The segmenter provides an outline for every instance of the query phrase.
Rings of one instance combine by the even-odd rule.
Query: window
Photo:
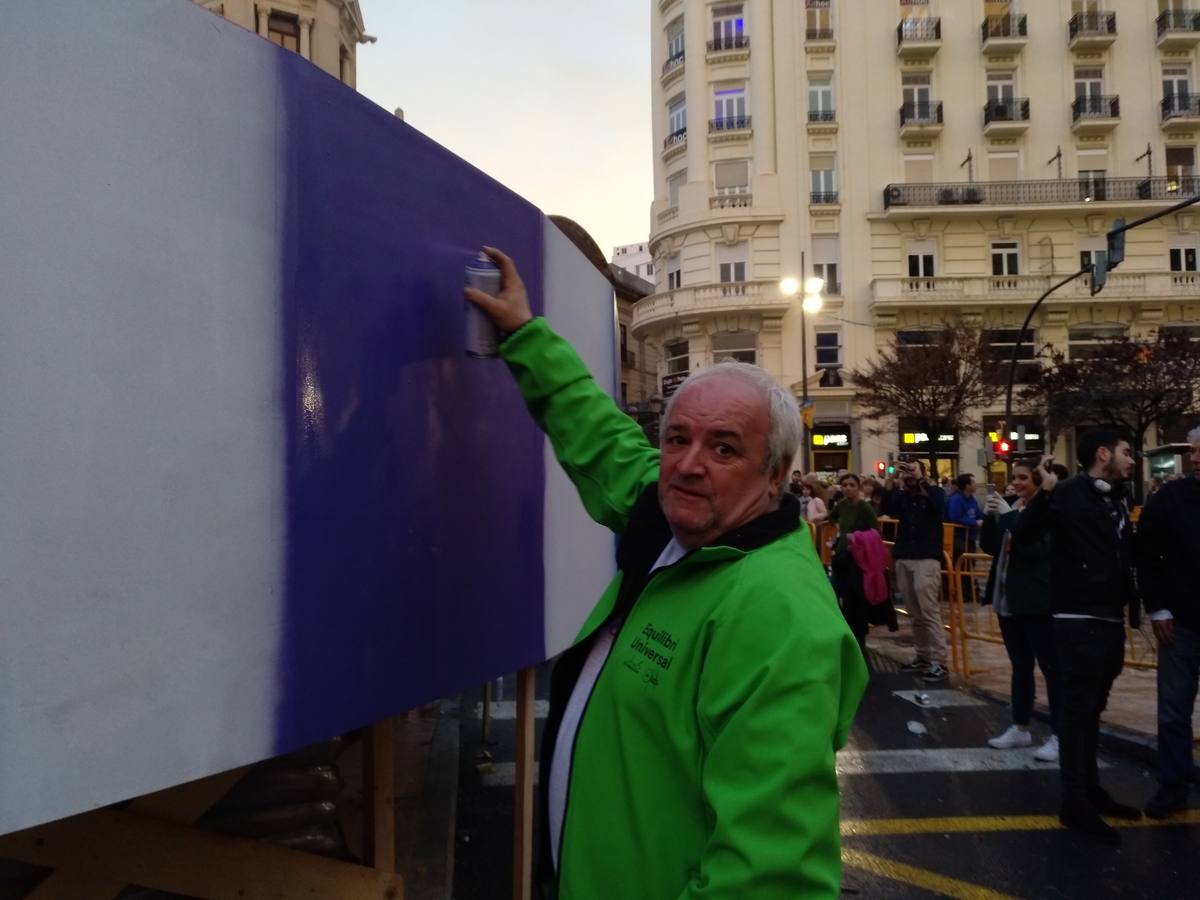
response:
[[[719,333],[712,336],[711,342],[714,363],[730,360],[752,364],[757,364],[757,340],[754,332],[740,331]]]
[[[986,329],[983,335],[988,347],[984,372],[984,376],[989,384],[1007,384],[1013,353],[1020,332],[1019,328]],[[1037,359],[1036,336],[1035,331],[1027,330],[1022,337],[1019,351],[1014,383],[1019,384],[1027,384],[1034,380],[1039,370]]]
[[[627,327],[623,324],[619,324],[619,338],[621,358],[623,362],[627,359],[628,354],[627,343]]]
[[[668,135],[672,136],[685,134],[687,126],[686,115],[686,97],[682,95],[671,101],[668,107]]]
[[[994,105],[1011,104],[1015,96],[1015,87],[1014,74],[1010,71],[990,71],[987,75],[987,85],[986,90],[988,103]]]
[[[930,183],[934,180],[933,171],[934,156],[930,155],[905,155],[904,160],[904,181],[908,183]]]
[[[840,245],[839,238],[835,236],[817,236],[812,239],[813,274],[818,277],[823,278],[826,282],[824,290],[826,294],[835,296],[840,295],[841,291],[838,274],[840,255]]]
[[[988,156],[989,179],[993,181],[1015,181],[1019,179],[1019,158],[1017,153],[995,153]]]
[[[654,273],[654,266],[652,262],[646,264],[646,270],[645,274],[647,278],[653,277]]]
[[[627,383],[623,381],[620,384],[620,402],[622,406],[628,405],[628,396]]]
[[[1068,355],[1071,360],[1101,357],[1107,355],[1107,342],[1125,335],[1125,327],[1120,325],[1091,325],[1068,328]]]
[[[825,329],[821,328],[815,331],[815,356],[817,368],[836,368],[842,366],[842,346],[840,329],[834,328]]]
[[[1174,272],[1197,272],[1197,252],[1195,246],[1179,246],[1171,248],[1169,252],[1170,270]]]
[[[838,198],[834,165],[834,160],[832,156],[814,156],[811,161],[810,179],[811,197],[811,202],[815,204],[828,203],[836,203]]]
[[[1099,68],[1076,68],[1075,76],[1076,117],[1083,115],[1098,116],[1107,115],[1103,97],[1103,70]]]
[[[910,243],[908,250],[907,259],[909,277],[916,278],[930,278],[935,276],[935,259],[933,241],[922,241]]]
[[[1169,324],[1160,326],[1160,333],[1165,338],[1173,337],[1178,338],[1184,338],[1191,341],[1200,341],[1200,325],[1192,324]]]
[[[714,7],[712,11],[713,21],[713,49],[730,49],[744,45],[744,21],[742,4],[732,4]]]
[[[1072,14],[1078,14],[1095,15],[1103,12],[1103,0],[1072,0]]]
[[[1081,169],[1079,173],[1080,199],[1085,202],[1106,199],[1106,169]]]
[[[675,374],[686,373],[690,370],[689,349],[689,343],[685,340],[669,343],[664,346],[664,354],[666,358],[666,374]]]
[[[674,173],[667,178],[668,200],[669,207],[674,208],[678,206],[680,189],[686,183],[687,177],[687,170],[685,169]]]
[[[1101,236],[1080,237],[1080,268],[1084,271],[1091,271],[1097,252],[1106,251],[1107,246],[1106,239]]]
[[[992,272],[993,276],[1014,276],[1019,274],[1019,253],[1017,241],[993,241],[991,246]]]
[[[1190,95],[1190,68],[1186,66],[1163,67],[1163,98],[1178,97],[1185,98]]]
[[[806,0],[806,37],[810,40],[818,40],[831,39],[833,35],[831,16],[831,0]]]
[[[743,194],[749,192],[748,160],[734,160],[720,161],[715,164],[715,189],[717,194]]]
[[[903,101],[906,111],[910,113],[910,118],[923,119],[932,118],[932,106],[931,77],[929,73],[907,73],[902,76],[902,87]]]
[[[679,254],[674,254],[667,259],[666,264],[666,274],[667,290],[673,290],[678,289],[681,285],[681,277],[680,258]]]
[[[1168,192],[1182,192],[1190,195],[1195,193],[1198,186],[1195,179],[1195,149],[1191,147],[1167,147],[1166,152],[1166,167],[1168,179],[1167,188]]]
[[[272,12],[268,18],[268,39],[285,49],[298,53],[300,49],[300,24],[297,16]]]
[[[719,278],[720,283],[727,285],[744,282],[746,278],[748,247],[745,242],[732,245],[722,244],[718,246],[717,254]]]
[[[684,18],[680,16],[668,24],[666,31],[667,43],[667,58],[668,62],[684,58]]]
[[[718,128],[741,128],[746,127],[746,102],[745,87],[738,86],[721,89],[717,89],[714,94],[714,120],[718,123]]]
[[[841,294],[841,287],[838,277],[838,262],[825,262],[821,263],[813,263],[814,276],[822,278],[825,282],[824,293],[830,295],[837,296]]]
[[[835,121],[832,84],[829,78],[810,80],[808,94],[808,121]]]

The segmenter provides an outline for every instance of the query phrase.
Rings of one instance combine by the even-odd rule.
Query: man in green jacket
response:
[[[833,754],[843,745],[866,682],[865,663],[840,613],[794,498],[783,487],[800,439],[796,401],[758,367],[725,363],[694,374],[677,390],[665,412],[661,455],[593,380],[571,347],[532,314],[514,262],[498,250],[484,248],[502,269],[502,288],[495,297],[467,288],[466,295],[507,335],[500,348],[531,413],[546,434],[592,518],[619,534],[618,572],[555,670],[542,754],[543,892],[560,900],[735,900],[785,900],[838,896],[840,882],[839,799]]]

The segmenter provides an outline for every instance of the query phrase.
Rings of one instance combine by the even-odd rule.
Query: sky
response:
[[[653,0],[508,0],[439,0],[430,4],[399,0],[359,0],[368,33],[379,38],[375,45],[359,45],[357,64],[358,91],[390,111],[402,107],[406,122],[541,208],[545,213],[564,215],[582,224],[609,258],[614,246],[647,240],[653,189],[651,118],[650,26]]]

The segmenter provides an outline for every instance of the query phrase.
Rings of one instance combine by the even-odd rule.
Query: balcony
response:
[[[750,37],[745,35],[725,36],[708,41],[707,45],[706,58],[709,63],[720,63],[733,62],[748,59],[750,51]]]
[[[709,203],[710,210],[733,209],[745,209],[753,206],[753,198],[751,193],[747,192],[743,193],[721,193],[710,196]]]
[[[733,116],[709,120],[708,127],[709,140],[715,142],[750,138],[752,133],[750,116]]]
[[[903,19],[897,26],[897,55],[904,59],[928,59],[936,55],[941,45],[941,35],[940,18],[919,17]]]
[[[1116,13],[1080,13],[1073,16],[1068,23],[1069,48],[1073,50],[1088,51],[1103,50],[1112,44],[1117,36]]]
[[[1190,50],[1200,43],[1200,13],[1193,11],[1174,10],[1161,13],[1156,19],[1157,47],[1165,50]]]
[[[1023,15],[987,16],[981,25],[982,50],[986,56],[1012,56],[1021,52],[1027,42],[1027,17]]]
[[[1119,95],[1088,95],[1078,97],[1071,103],[1072,121],[1072,131],[1077,134],[1100,134],[1110,132],[1119,124],[1120,116]]]
[[[904,137],[931,137],[940,133],[943,129],[943,107],[941,101],[918,101],[903,104],[899,111],[900,134]]]
[[[964,205],[969,209],[979,206],[1003,207],[1032,206],[1074,208],[1083,203],[1101,202],[1127,204],[1174,202],[1186,195],[1196,179],[1192,177],[1158,176],[1152,178],[1097,178],[957,183],[911,183],[889,184],[884,190],[884,210],[916,212],[944,206],[948,212]]]
[[[990,100],[983,106],[983,132],[987,136],[1020,134],[1028,129],[1030,114],[1029,98],[1007,98],[1002,100]]]
[[[816,110],[810,109],[807,114],[807,119],[810,124],[821,123],[831,123],[836,122],[836,114],[835,110],[827,109]]]
[[[1164,132],[1192,131],[1200,124],[1200,95],[1169,95],[1163,98],[1160,105],[1161,111],[1161,126]]]
[[[662,157],[664,162],[674,158],[685,152],[687,144],[687,129],[683,128],[670,133],[664,140],[663,144]]]
[[[1026,304],[1041,295],[1062,276],[1034,275],[1005,275],[1001,276],[921,277],[877,278],[872,283],[872,309],[955,306],[965,303],[1002,306],[1015,303]],[[1199,272],[1122,272],[1110,272],[1102,300],[1167,299],[1194,295],[1200,284]],[[1080,278],[1051,298],[1050,302],[1077,302],[1078,297],[1091,297],[1088,279]]]
[[[833,28],[808,28],[805,35],[806,47],[819,50],[832,49],[835,45],[835,38]]]
[[[679,52],[667,59],[663,65],[660,77],[661,86],[666,87],[682,76],[684,71],[685,53]]]
[[[685,287],[652,295],[636,302],[633,309],[631,329],[636,338],[644,337],[648,328],[685,317],[712,315],[734,312],[738,313],[773,312],[780,315],[797,303],[796,299],[782,295],[775,280],[736,282]]]
[[[810,205],[837,205],[839,202],[839,196],[837,191],[815,191],[810,193]]]

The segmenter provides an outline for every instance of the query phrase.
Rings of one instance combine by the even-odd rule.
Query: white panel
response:
[[[131,0],[118,4],[49,0],[5,5],[0,54],[0,505],[0,833],[221,770],[271,753],[283,561],[283,430],[278,287],[276,55],[261,40],[189,3]]]
[[[545,444],[546,489],[545,512],[545,636],[547,655],[553,655],[568,647],[615,572],[614,538],[608,530],[592,522],[584,510],[575,489],[557,463],[548,439]],[[613,393],[616,382],[616,314],[613,287],[548,219],[544,221],[545,246],[544,291],[547,322],[574,346],[600,386]]]

